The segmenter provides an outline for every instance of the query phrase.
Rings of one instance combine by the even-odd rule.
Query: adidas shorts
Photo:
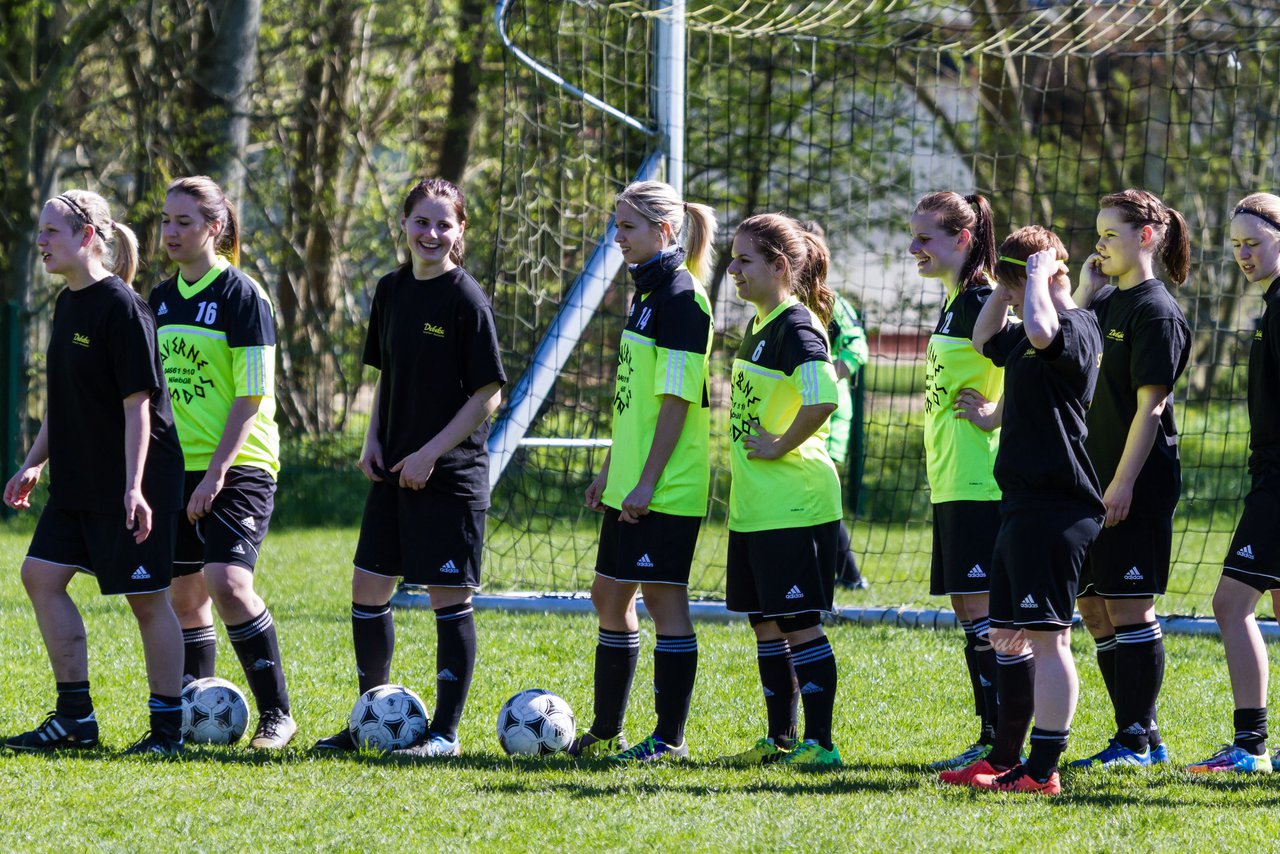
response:
[[[953,501],[933,504],[933,542],[930,590],[931,595],[957,595],[986,593],[989,589],[989,578],[992,554],[1000,524],[999,501]]]
[[[838,527],[842,523],[838,520],[814,526],[747,532],[729,531],[726,588],[726,609],[759,616],[766,620],[792,615],[815,612],[829,612],[832,606],[838,550]]]
[[[1250,586],[1261,592],[1280,588],[1280,476],[1257,478],[1244,501],[1244,510],[1224,561],[1223,575]]]
[[[601,527],[596,566],[596,574],[624,583],[654,583],[687,586],[702,518],[652,512],[639,518],[635,524],[620,521],[618,510],[606,507]]]
[[[1101,528],[1102,518],[1091,508],[1036,505],[1003,510],[993,557],[990,596],[990,620],[993,627],[1042,631],[1054,631],[1072,626],[1079,577],[1086,553]]]
[[[125,528],[122,509],[117,514],[63,509],[50,503],[42,512],[27,553],[28,558],[82,571],[95,577],[104,595],[128,595],[150,593],[166,590],[170,585],[178,511],[153,512],[152,531],[142,544],[135,543],[132,532]]]
[[[185,478],[184,511],[180,514],[174,562],[174,577],[194,574],[208,563],[232,564],[254,570],[273,513],[276,482],[269,472],[253,466],[232,466],[227,472],[222,490],[215,497],[211,513],[192,524],[186,516],[185,506],[205,475],[204,471],[188,471]]]
[[[1146,598],[1164,594],[1167,587],[1170,566],[1172,539],[1172,515],[1155,517],[1132,515],[1112,528],[1104,528],[1090,549],[1081,576],[1080,597],[1097,596],[1104,598]]]
[[[387,577],[402,577],[406,584],[473,589],[479,587],[486,514],[485,509],[471,509],[458,500],[440,496],[425,490],[417,491],[400,487],[390,480],[370,484],[354,560],[356,569]]]

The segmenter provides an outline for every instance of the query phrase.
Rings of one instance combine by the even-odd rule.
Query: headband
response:
[[[88,224],[92,224],[92,219],[72,198],[65,194],[62,194],[55,198],[62,202],[70,208],[74,213]]]
[[[998,261],[1006,262],[1012,264],[1023,267],[1027,267],[1027,261],[1001,255],[1002,256],[998,256]]]
[[[1263,213],[1242,207],[1236,207],[1233,212],[1232,217],[1242,213],[1249,214],[1260,219],[1274,229],[1280,232],[1280,224],[1270,217]]]

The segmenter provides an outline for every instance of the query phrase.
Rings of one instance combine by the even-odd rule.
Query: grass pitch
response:
[[[293,749],[268,759],[240,747],[195,749],[180,763],[120,759],[116,753],[146,729],[145,688],[137,630],[124,602],[98,596],[91,578],[72,585],[88,625],[93,691],[107,748],[76,756],[0,755],[0,850],[255,850],[417,848],[456,850],[566,849],[939,850],[1072,848],[1080,850],[1203,849],[1208,840],[1231,840],[1232,847],[1275,848],[1280,831],[1280,777],[1192,780],[1170,767],[1145,773],[1068,773],[1062,798],[1031,800],[943,788],[923,764],[962,749],[976,733],[957,633],[835,626],[829,630],[841,669],[836,736],[847,766],[832,774],[793,773],[779,768],[728,771],[708,764],[714,756],[744,747],[762,732],[763,715],[750,633],[745,624],[699,624],[700,668],[688,735],[693,760],[688,766],[630,769],[575,765],[565,760],[513,761],[502,755],[492,728],[504,699],[526,687],[547,687],[567,698],[584,724],[589,721],[595,622],[586,617],[478,613],[480,665],[461,733],[464,756],[457,761],[311,756],[309,744],[339,728],[355,696],[349,621],[349,578],[354,529],[273,532],[264,551],[259,584],[279,627],[299,731]],[[1230,702],[1220,645],[1214,638],[1171,638],[1161,721],[1176,764],[1201,759],[1230,736]],[[0,731],[7,734],[32,727],[53,704],[52,678],[17,571],[29,534],[0,528],[0,629],[9,651],[0,663]],[[434,621],[428,612],[398,612],[394,677],[434,701]],[[1067,759],[1099,749],[1112,727],[1087,636],[1075,635],[1082,678],[1081,702]],[[634,740],[653,726],[651,675],[652,626],[642,625],[642,656],[626,730]],[[245,687],[234,655],[220,627],[219,674]]]

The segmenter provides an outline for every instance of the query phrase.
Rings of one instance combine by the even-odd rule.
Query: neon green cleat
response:
[[[779,764],[813,770],[833,769],[843,765],[838,749],[834,744],[830,750],[824,748],[815,741],[804,741],[794,750],[777,760]]]
[[[651,735],[640,743],[611,757],[610,761],[619,764],[635,764],[670,761],[680,761],[687,760],[689,751],[686,742],[679,745],[671,745],[655,735]]]
[[[629,745],[626,738],[620,733],[609,738],[602,739],[588,732],[573,741],[566,751],[571,757],[585,759],[607,759],[627,749]]]
[[[742,752],[719,757],[716,761],[717,765],[736,767],[751,767],[769,764],[776,762],[788,755],[791,751],[778,746],[772,738],[766,736],[758,739],[753,746]]]

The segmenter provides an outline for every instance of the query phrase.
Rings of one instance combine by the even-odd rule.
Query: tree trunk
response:
[[[489,5],[479,0],[461,0],[458,12],[458,31],[451,73],[450,100],[440,152],[439,175],[456,184],[461,184],[470,154],[473,131],[479,116],[478,98],[481,74],[481,67],[486,41],[485,14]]]

